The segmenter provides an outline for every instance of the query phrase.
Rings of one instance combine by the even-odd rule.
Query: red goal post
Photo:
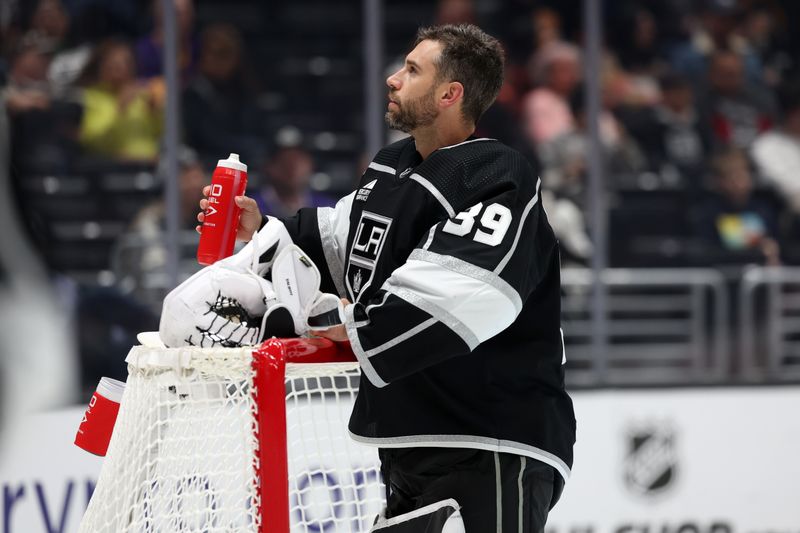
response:
[[[127,359],[129,375],[109,449],[94,493],[80,526],[83,533],[180,531],[278,533],[322,531],[355,532],[368,531],[372,520],[381,508],[383,495],[376,451],[349,440],[346,424],[358,386],[359,371],[349,347],[321,339],[272,339],[255,348],[173,348],[134,346]]]

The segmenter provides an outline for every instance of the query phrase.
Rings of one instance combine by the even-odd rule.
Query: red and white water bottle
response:
[[[239,160],[239,154],[231,153],[228,159],[220,160],[213,174],[210,192],[208,198],[209,203],[205,213],[197,255],[198,262],[203,265],[209,265],[232,254],[234,249],[237,228],[241,209],[235,204],[234,197],[244,195],[247,183],[247,166]]]
[[[106,377],[102,377],[91,399],[80,424],[74,441],[76,445],[89,452],[99,456],[105,456],[113,431],[125,386],[125,383]]]

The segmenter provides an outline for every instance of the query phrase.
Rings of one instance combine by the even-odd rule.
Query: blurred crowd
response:
[[[598,72],[602,89],[599,129],[604,153],[604,182],[621,219],[612,218],[612,241],[634,234],[639,210],[633,209],[641,191],[665,191],[665,204],[678,193],[681,206],[673,221],[660,220],[665,237],[671,224],[675,235],[685,238],[682,249],[683,265],[753,262],[770,265],[798,262],[796,246],[800,160],[800,89],[796,42],[790,40],[791,2],[706,0],[695,2],[606,2],[605,43]],[[583,77],[585,73],[581,28],[574,30],[558,7],[543,5],[518,13],[528,24],[521,33],[533,42],[518,57],[512,48],[508,78],[499,106],[520,125],[518,145],[532,150],[552,204],[550,212],[570,259],[585,263],[592,251],[581,215],[586,211],[587,134]],[[612,263],[659,267],[657,256],[637,261],[632,253],[612,254]],[[460,0],[450,0],[442,5],[472,5]],[[487,133],[501,135],[500,127],[489,127]],[[511,32],[511,42],[525,42]],[[626,201],[633,214],[625,218]]]
[[[800,66],[798,62],[797,5],[789,0],[610,0],[605,2],[603,47],[599,69],[602,107],[599,120],[606,190],[611,201],[611,266],[800,264]],[[126,351],[136,331],[155,328],[166,255],[162,238],[165,216],[160,197],[162,140],[166,97],[163,63],[164,32],[161,3],[132,0],[6,0],[0,10],[0,103],[8,115],[11,177],[32,236],[38,242],[78,324],[82,360],[87,371],[84,386],[92,386],[98,374],[119,374],[121,366],[108,369],[109,351]],[[372,156],[355,147],[349,154],[350,181],[335,181],[325,152],[342,140],[305,131],[306,123],[277,124],[269,111],[291,97],[270,91],[270,73],[249,50],[262,49],[253,32],[244,33],[233,14],[249,4],[240,0],[230,6],[221,0],[174,0],[178,24],[181,136],[180,170],[182,227],[186,231],[183,273],[192,273],[196,201],[216,161],[235,151],[251,166],[251,192],[264,212],[284,217],[304,205],[330,206],[357,181],[360,167]],[[594,250],[587,222],[587,115],[585,106],[582,1],[504,1],[440,0],[436,3],[404,3],[415,24],[474,22],[500,37],[508,52],[506,82],[497,101],[481,121],[477,135],[501,139],[524,153],[543,179],[543,201],[562,242],[566,264],[587,265]],[[142,173],[153,175],[150,199],[125,218],[108,251],[108,265],[95,283],[63,279],[69,270],[47,253],[60,232],[45,230],[47,213],[35,215],[26,184],[40,177],[47,195],[65,189],[47,178],[129,175],[130,190],[140,191]],[[322,48],[308,66],[335,95],[335,82],[323,78],[337,63]],[[413,35],[413,28],[396,45],[389,41],[387,63],[400,58]],[[388,29],[401,3],[386,0]],[[105,226],[84,226],[82,235],[103,234]],[[360,43],[354,43],[350,60],[360,65]],[[274,53],[289,57],[293,51],[288,44]],[[359,116],[362,109],[330,109]]]

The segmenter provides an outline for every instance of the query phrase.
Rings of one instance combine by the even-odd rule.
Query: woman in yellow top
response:
[[[80,141],[87,152],[117,160],[140,161],[154,161],[158,154],[163,121],[164,86],[160,78],[143,83],[137,80],[134,56],[130,44],[119,40],[108,40],[97,47],[82,76],[84,110],[80,131]]]

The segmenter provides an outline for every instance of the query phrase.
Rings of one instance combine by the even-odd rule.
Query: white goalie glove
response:
[[[240,252],[203,269],[181,284],[168,294],[163,303],[159,332],[162,342],[169,347],[192,345],[204,347],[220,346],[233,347],[258,344],[266,336],[301,336],[316,328],[326,328],[342,322],[341,303],[337,296],[319,292],[320,274],[313,262],[294,244],[280,220],[270,218],[268,222]],[[263,278],[270,275],[272,281]]]

